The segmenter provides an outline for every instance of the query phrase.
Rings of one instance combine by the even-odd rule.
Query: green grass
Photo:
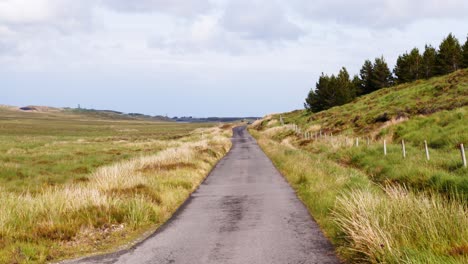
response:
[[[468,146],[468,70],[461,70],[448,75],[383,89],[357,99],[351,103],[314,114],[300,110],[281,114],[287,126],[280,126],[280,115],[271,115],[254,123],[251,128],[265,151],[284,174],[325,232],[333,241],[342,257],[353,262],[388,263],[467,263],[468,255],[468,169],[462,166],[459,147],[461,142]],[[310,140],[294,133],[291,124],[297,124],[303,132],[309,132],[313,135],[321,130],[324,137]],[[429,145],[430,160],[426,159],[424,145],[425,139]],[[404,139],[406,146],[407,156],[403,159],[401,143]],[[387,142],[387,156],[383,152],[383,140]],[[360,146],[355,146],[356,138],[360,138]]]
[[[360,137],[360,147],[334,147],[303,140],[293,137],[292,142],[313,153],[320,151],[329,153],[328,157],[338,163],[363,170],[377,183],[394,182],[407,185],[420,190],[429,188],[447,195],[455,193],[468,197],[468,169],[462,166],[459,147],[461,143],[468,146],[468,70],[461,70],[449,75],[383,89],[360,98],[351,103],[314,114],[303,111],[296,111],[282,114],[286,124],[298,124],[302,130],[315,133],[321,129],[324,133],[336,135],[334,141],[353,142]],[[279,126],[279,122],[274,122],[270,120],[279,120],[279,115],[273,115],[269,119],[255,124],[258,130]],[[271,136],[279,141],[291,136],[291,131],[284,131]],[[400,143],[405,140],[408,156],[403,160]],[[429,145],[430,161],[426,160],[424,145],[425,139]],[[388,156],[383,156],[383,139],[388,142]],[[385,122],[375,121],[385,115]],[[372,141],[370,146],[365,146],[368,138]]]
[[[155,122],[136,120],[112,120],[98,119],[66,112],[25,113],[0,108],[0,205],[0,263],[42,263],[85,254],[106,251],[125,244],[156,228],[166,221],[197,187],[218,160],[228,151],[230,145],[231,125],[217,127],[212,124],[186,124]]]
[[[166,147],[158,141],[177,139],[185,136],[196,128],[213,126],[210,124],[183,124],[164,122],[154,122],[131,120],[118,121],[108,120],[85,119],[81,116],[71,116],[66,114],[56,113],[52,116],[41,113],[27,113],[4,111],[0,116],[0,184],[9,191],[21,192],[25,190],[36,191],[45,186],[52,186],[70,182],[83,180],[98,167],[123,160],[142,155],[151,155]]]
[[[336,247],[337,252],[342,259],[351,263],[466,263],[468,259],[468,206],[466,201],[455,199],[449,201],[435,192],[420,192],[395,185],[380,186],[374,183],[363,171],[340,165],[328,157],[328,153],[320,151],[315,153],[283,143],[269,137],[267,132],[250,131],[257,139],[259,144],[295,190],[323,231]]]

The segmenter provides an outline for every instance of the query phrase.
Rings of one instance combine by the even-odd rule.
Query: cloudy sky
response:
[[[392,67],[398,55],[415,46],[421,48],[427,43],[437,46],[450,31],[461,41],[465,41],[468,31],[468,0],[358,0],[352,1],[328,0],[132,0],[0,0],[0,104],[22,105],[78,106],[155,114],[206,116],[256,116],[302,108],[304,99],[309,89],[313,87],[321,72],[334,73],[345,65],[352,74],[357,72],[365,59],[383,55]]]

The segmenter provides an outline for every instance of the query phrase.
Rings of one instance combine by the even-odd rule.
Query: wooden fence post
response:
[[[406,152],[405,143],[403,139],[401,143],[402,144],[402,148],[403,158],[406,158]]]
[[[386,140],[383,141],[384,149],[384,154],[386,157],[387,153],[387,149]]]
[[[359,138],[356,138],[356,147],[360,146],[359,145]]]
[[[463,165],[465,167],[467,167],[467,162],[465,154],[464,145],[462,144],[460,144],[460,148],[461,154]]]
[[[367,138],[367,146],[371,145],[370,144],[370,140],[368,136]]]
[[[426,159],[429,161],[430,160],[430,156],[428,147],[427,140],[424,140],[425,150],[426,155]]]

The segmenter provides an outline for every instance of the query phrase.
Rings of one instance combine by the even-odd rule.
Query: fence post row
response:
[[[326,132],[323,136],[321,129],[313,134],[313,136],[311,132],[305,132],[301,133],[300,127],[296,124],[292,124],[292,127],[295,132],[307,140],[312,140],[314,137],[316,141],[320,138],[327,137]],[[463,142],[459,145],[460,151],[463,167],[468,167],[464,146]],[[430,158],[430,154],[428,146],[427,140],[424,140],[424,145],[426,158],[429,162]],[[403,159],[407,156],[405,143],[404,139],[401,140],[402,153]],[[387,142],[384,138],[383,143],[383,151],[385,156],[387,156]],[[349,140],[346,136],[345,141],[345,145],[349,145],[351,142],[352,147],[352,139],[349,143]],[[359,138],[355,138],[355,145],[359,147]],[[284,125],[284,121],[281,115],[280,117],[280,121],[282,125]],[[367,146],[371,145],[370,144],[370,139],[371,138],[367,137]],[[328,138],[333,139],[333,133],[330,133]],[[204,137],[203,131],[201,135],[203,139]]]

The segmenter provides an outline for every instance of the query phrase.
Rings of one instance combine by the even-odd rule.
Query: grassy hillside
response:
[[[467,263],[468,256],[468,169],[462,166],[459,147],[460,142],[468,146],[468,70],[461,70],[449,75],[384,89],[357,99],[351,103],[314,114],[303,111],[295,111],[281,114],[285,125],[281,125],[280,114],[271,115],[253,124],[250,129],[264,150],[286,177],[322,228],[337,247],[341,257],[352,262],[385,263]],[[425,158],[424,139],[429,143],[430,161]],[[406,159],[402,154],[402,139],[406,147]],[[383,140],[387,142],[387,156],[383,150]],[[296,134],[292,124],[298,125],[301,131]]]
[[[314,114],[309,113],[305,110],[281,114],[285,124],[297,124],[303,132],[309,132],[313,135],[320,132],[324,135],[334,134],[334,138],[327,137],[318,144],[314,144],[316,140],[306,140],[293,137],[301,147],[312,152],[320,151],[323,144],[330,158],[343,165],[356,167],[363,170],[377,183],[392,182],[407,184],[420,189],[432,188],[445,193],[458,192],[468,196],[468,170],[462,166],[459,147],[461,143],[468,146],[468,70],[461,70],[449,75],[384,89],[362,97],[351,103]],[[424,140],[429,144],[430,161],[425,160]],[[273,126],[270,120],[256,125],[260,129]],[[407,157],[402,159],[401,140],[405,141]],[[292,130],[283,135],[275,135],[278,140],[291,136]],[[388,156],[383,155],[383,140],[387,142]],[[351,147],[358,139],[362,143],[357,147]],[[271,120],[279,120],[279,115],[272,115]],[[279,126],[279,122],[274,122],[274,126]]]
[[[438,77],[427,80],[422,80],[393,87],[382,89],[368,95],[360,97],[351,103],[314,114],[311,114],[305,111],[296,111],[282,114],[287,123],[295,123],[306,128],[313,125],[319,125],[324,131],[363,135],[372,134],[381,129],[386,122],[391,121],[401,121],[411,117],[420,116],[418,115],[426,116],[439,111],[456,109],[468,105],[468,69],[464,69],[445,76]]]
[[[173,122],[153,122],[135,119],[129,120],[104,119],[101,114],[97,117],[79,113],[69,113],[61,111],[24,112],[1,106],[0,111],[0,205],[0,263],[44,263],[49,261],[108,249],[127,242],[139,236],[145,231],[153,230],[166,220],[200,183],[214,165],[229,149],[230,126],[217,127],[212,124],[181,124]]]

